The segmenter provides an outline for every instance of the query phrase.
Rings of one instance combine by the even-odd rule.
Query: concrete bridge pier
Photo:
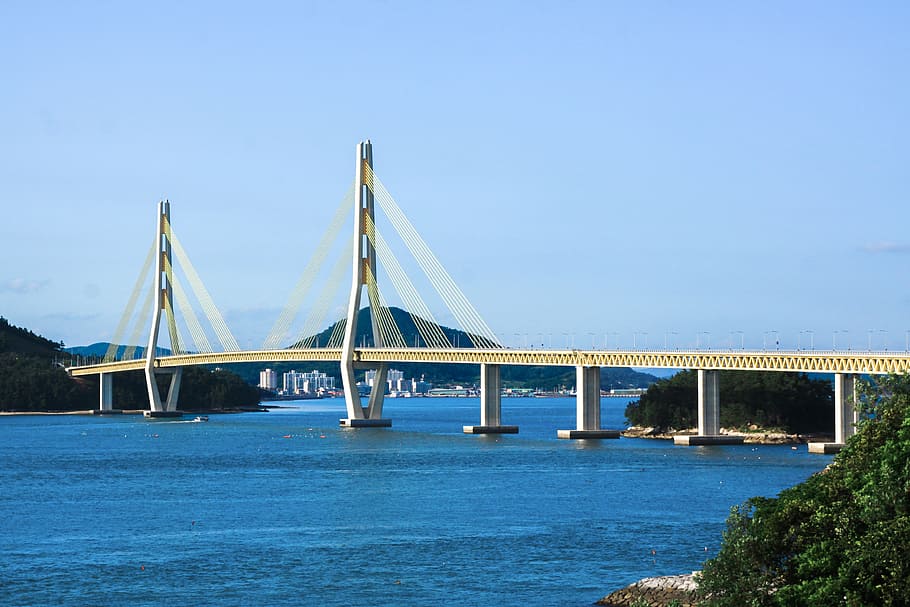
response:
[[[113,373],[101,373],[99,376],[99,409],[93,411],[93,413],[102,415],[107,414],[118,414],[122,412],[120,409],[113,409]]]
[[[557,437],[563,439],[614,439],[620,437],[620,430],[601,429],[601,398],[600,393],[601,367],[576,366],[576,430],[557,430]]]
[[[697,407],[698,433],[694,435],[674,435],[674,444],[681,445],[693,445],[743,444],[743,437],[720,435],[719,410],[720,406],[719,387],[719,371],[700,369],[697,371],[698,377],[698,400]]]
[[[462,427],[465,434],[493,434],[518,433],[519,428],[515,425],[501,425],[501,380],[500,365],[482,363],[480,371],[481,389],[481,416],[480,425],[474,426],[467,425]]]
[[[184,415],[182,411],[177,410],[177,406],[182,377],[182,366],[168,369],[146,369],[147,386],[149,394],[150,409],[144,412],[144,416],[148,418],[157,418],[180,417]],[[169,388],[166,397],[163,402],[160,393],[156,377],[165,374],[170,374]]]
[[[836,453],[842,449],[849,438],[855,434],[858,421],[858,412],[855,407],[856,399],[856,383],[854,374],[837,373],[834,378],[835,414],[835,441],[831,443],[813,442],[808,445],[809,452],[828,454]]]
[[[103,412],[107,412],[112,410],[113,394],[113,375],[109,373],[101,373],[100,376],[99,386],[100,398],[99,409]]]
[[[386,364],[380,364],[375,369],[376,373],[373,380],[373,384],[368,401],[368,405],[363,408],[356,384],[351,380],[344,382],[346,406],[348,417],[340,419],[339,422],[342,427],[357,428],[384,427],[392,427],[392,419],[383,419],[382,415],[388,367]],[[353,370],[350,375],[353,377]],[[346,376],[342,375],[345,381]],[[344,364],[342,368],[344,373]]]

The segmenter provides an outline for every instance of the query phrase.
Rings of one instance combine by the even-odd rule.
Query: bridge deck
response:
[[[354,352],[355,363],[402,362],[450,363],[553,366],[641,367],[646,368],[744,370],[871,374],[904,373],[910,371],[910,353],[879,352],[700,350],[694,351],[625,350],[574,350],[472,349],[464,348],[442,349],[414,348],[360,348]],[[246,351],[174,355],[155,358],[154,365],[158,368],[204,365],[220,365],[255,362],[298,362],[341,361],[341,349],[314,348]],[[144,369],[145,359],[137,359],[67,368],[71,375],[77,376]]]

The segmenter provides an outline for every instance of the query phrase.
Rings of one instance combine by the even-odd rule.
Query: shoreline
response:
[[[58,411],[0,411],[0,416],[17,416],[34,415],[41,416],[74,415],[96,416],[101,415],[143,415],[147,409],[115,409],[108,413],[103,413],[96,409],[88,410]],[[254,408],[208,409],[198,409],[180,410],[185,415],[201,415],[230,414],[254,412],[267,412],[272,408],[281,408],[277,406],[273,407],[262,406]]]
[[[748,431],[733,430],[721,428],[720,435],[742,437],[744,444],[759,444],[764,445],[787,444],[803,444],[811,442],[833,441],[833,437],[822,433],[816,434],[791,434],[758,428]],[[656,428],[632,426],[622,432],[622,436],[629,438],[639,438],[657,440],[673,440],[674,436],[681,435],[697,435],[697,430],[693,428],[676,431],[665,432]]]
[[[697,595],[697,584],[694,577],[700,572],[695,571],[689,574],[674,575],[643,578],[600,599],[594,604],[609,607],[629,607],[633,605],[644,604],[654,607],[666,606],[673,604],[682,607],[694,607],[698,604]]]

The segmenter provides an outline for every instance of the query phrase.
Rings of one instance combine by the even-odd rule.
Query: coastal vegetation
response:
[[[699,583],[699,592],[710,607],[833,605],[860,606],[877,605],[910,606],[910,376],[891,376],[861,387],[860,405],[863,414],[858,430],[828,468],[773,498],[756,497],[732,509],[718,556],[706,562]]]
[[[833,389],[830,381],[811,378],[805,374],[791,373],[771,373],[752,371],[719,371],[720,398],[720,426],[746,430],[753,426],[765,429],[774,429],[789,433],[833,433]],[[624,411],[628,422],[635,426],[656,428],[662,431],[686,429],[697,426],[697,371],[688,370],[655,382],[639,400],[630,403]]]
[[[62,342],[54,342],[27,329],[11,325],[6,318],[0,317],[0,410],[33,412],[85,410],[98,407],[98,378],[71,378],[63,366],[70,358]],[[196,367],[184,369],[178,407],[188,411],[253,407],[259,404],[259,391],[231,372]],[[140,372],[117,373],[114,383],[114,407],[126,409],[143,409],[149,407],[144,375]],[[163,390],[166,378],[161,378]]]

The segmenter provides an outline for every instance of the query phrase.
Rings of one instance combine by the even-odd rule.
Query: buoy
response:
[[[144,565],[141,565],[140,570],[142,571],[146,570],[145,569]]]
[[[326,438],[326,435],[323,434],[322,436],[321,434],[319,438],[324,439]]]

